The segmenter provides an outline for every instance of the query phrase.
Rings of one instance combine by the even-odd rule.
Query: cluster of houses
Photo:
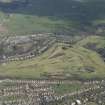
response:
[[[104,80],[100,81],[86,81],[88,82],[82,81],[78,81],[60,80],[10,80],[6,81],[2,81],[10,84],[11,84],[11,86],[9,85],[5,87],[1,88],[0,89],[0,105],[86,105],[86,103],[90,102],[94,102],[98,104],[99,105],[104,105],[105,103],[105,82]],[[72,92],[61,95],[55,92],[53,86],[63,84],[70,84],[72,85],[74,83],[80,84],[85,86],[85,87],[77,91]]]
[[[32,58],[37,56],[41,54],[47,50],[52,46],[53,46],[54,43],[65,43],[69,45],[70,46],[74,43],[75,43],[79,40],[83,39],[83,37],[78,37],[80,38],[71,36],[59,35],[54,35],[50,33],[46,33],[44,34],[36,34],[32,35],[20,36],[13,36],[0,38],[0,61],[1,63],[13,61],[23,60]]]
[[[29,59],[41,54],[42,53],[44,52],[55,43],[56,39],[53,37],[48,36],[50,35],[45,35],[40,34],[36,35],[24,36],[6,37],[0,40],[0,62],[16,61],[21,60]]]

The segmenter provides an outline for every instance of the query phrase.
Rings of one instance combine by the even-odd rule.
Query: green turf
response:
[[[80,84],[70,84],[72,85],[68,84],[61,84],[63,85],[59,85],[53,86],[53,88],[56,94],[63,94],[70,93],[76,91],[77,91],[83,88],[83,87],[85,87]]]

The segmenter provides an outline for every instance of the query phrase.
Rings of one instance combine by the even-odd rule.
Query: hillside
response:
[[[20,0],[1,0],[0,3],[0,29],[1,35],[4,34],[8,35],[12,34],[12,35],[16,34],[20,35],[21,34],[30,34],[35,33],[50,32],[60,34],[67,34],[74,35],[78,33],[79,35],[85,32],[89,34],[95,33],[96,34],[102,34],[104,33],[105,13],[104,14],[105,9],[104,4],[105,6],[105,1],[103,0]]]
[[[21,78],[60,78],[75,78],[81,79],[79,78],[86,79],[93,79],[95,78],[100,79],[105,77],[105,66],[104,57],[102,57],[100,53],[96,52],[97,51],[90,48],[92,47],[86,48],[85,46],[89,43],[94,46],[94,44],[97,44],[97,49],[102,48],[100,49],[104,49],[105,47],[105,38],[103,37],[95,36],[91,36],[89,37],[82,39],[84,40],[79,41],[71,46],[67,44],[61,43],[57,43],[52,46],[49,50],[45,52],[41,55],[36,58],[31,59],[23,61],[16,61],[8,63],[5,65],[0,64],[0,77]],[[105,53],[104,51],[103,54]]]

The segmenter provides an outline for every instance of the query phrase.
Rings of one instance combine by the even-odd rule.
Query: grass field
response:
[[[81,89],[85,87],[86,86],[82,86],[84,85],[73,83],[75,84],[65,84],[53,86],[53,90],[54,89],[56,94],[65,94],[70,93],[75,91],[79,91]]]
[[[18,61],[7,63],[5,66],[1,64],[0,67],[0,76],[3,77],[3,76],[6,77],[23,78],[39,78],[43,76],[45,73],[45,75],[50,74],[60,74],[68,78],[75,77],[88,79],[97,78],[104,78],[105,76],[105,63],[98,53],[97,53],[94,51],[84,48],[83,45],[86,44],[86,39],[87,41],[87,42],[96,41],[100,44],[98,46],[104,47],[105,46],[104,43],[105,41],[103,37],[96,36],[92,36],[85,39],[84,39],[71,47],[67,47],[66,45],[61,43],[57,44],[55,44],[47,51],[41,55],[39,57],[23,61]],[[63,47],[66,47],[66,49],[61,48]]]

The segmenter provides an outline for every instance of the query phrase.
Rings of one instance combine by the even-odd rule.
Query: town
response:
[[[2,80],[1,83],[4,83],[2,82],[9,84],[9,86],[0,89],[0,104],[3,105],[87,105],[88,102],[94,102],[98,104],[96,105],[104,105],[105,101],[104,95],[105,91],[105,82],[104,80],[98,81],[99,80],[87,81],[81,81],[59,80]],[[68,84],[72,85],[73,83],[78,84],[84,85],[84,88],[80,89],[80,90],[68,93],[61,95],[55,92],[53,87],[55,86],[53,85],[58,85],[56,86],[63,84],[65,85]]]

